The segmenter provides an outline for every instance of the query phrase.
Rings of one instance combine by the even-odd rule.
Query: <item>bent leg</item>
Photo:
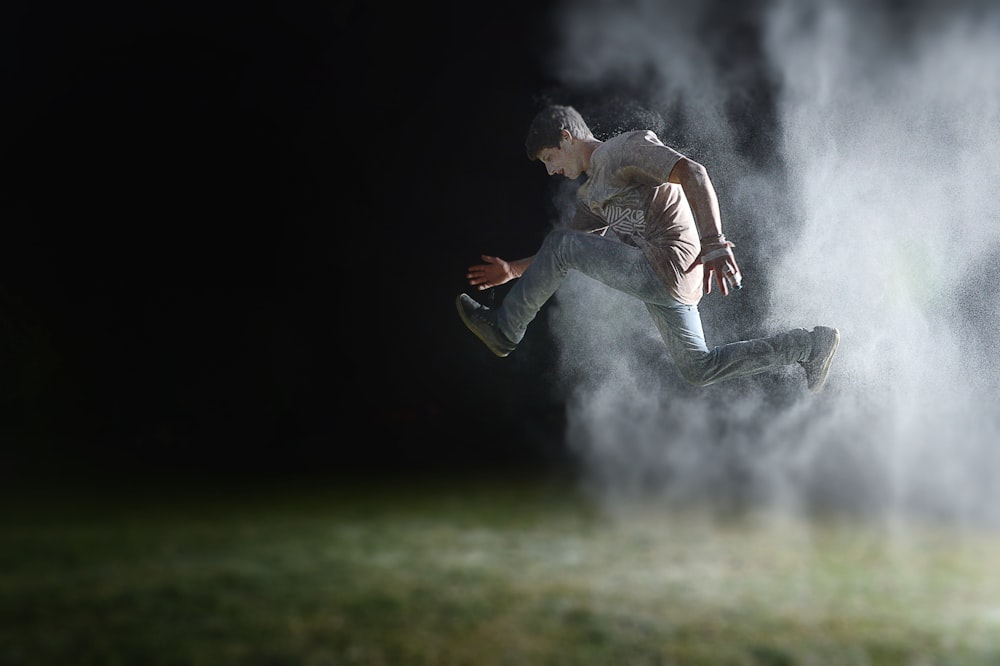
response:
[[[639,248],[591,234],[562,229],[549,232],[529,267],[517,281],[497,310],[497,323],[502,333],[514,344],[523,339],[526,328],[572,269],[644,302],[668,349],[670,355],[687,381],[695,385],[704,386],[721,380],[744,376],[810,359],[813,347],[811,335],[804,329],[796,329],[765,338],[735,342],[709,349],[706,343],[699,311],[697,305],[684,305],[671,298]]]
[[[513,342],[519,342],[523,337],[526,329],[544,304],[555,292],[572,268],[615,289],[644,301],[667,302],[669,297],[639,248],[592,234],[558,228],[547,235],[529,267],[513,286],[497,310],[497,321],[502,332]]]

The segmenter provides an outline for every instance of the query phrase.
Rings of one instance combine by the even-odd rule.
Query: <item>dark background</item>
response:
[[[326,3],[298,0],[258,10],[242,3],[6,3],[1,12],[4,96],[0,310],[0,431],[6,482],[77,479],[206,479],[475,469],[565,471],[574,464],[563,443],[563,397],[545,317],[538,317],[515,355],[498,360],[462,326],[453,306],[457,293],[469,290],[463,274],[484,253],[514,259],[533,254],[558,213],[553,198],[560,184],[524,156],[523,139],[533,114],[546,102],[570,103],[585,111],[599,135],[648,92],[639,76],[613,90],[563,87],[547,66],[559,46],[556,6],[547,2],[406,4],[391,8],[360,2]],[[753,7],[738,12],[720,0],[710,26],[718,69],[747,72],[754,61]],[[733,121],[747,124],[742,153],[751,155],[772,138],[768,80],[764,72],[739,100]],[[500,301],[510,284],[476,296],[487,303]]]
[[[502,361],[492,356],[461,326],[452,301],[466,287],[464,271],[483,251],[513,259],[533,253],[548,225],[550,180],[523,155],[523,132],[542,99],[559,91],[541,64],[552,33],[544,2],[381,7],[362,3],[287,2],[259,11],[239,3],[13,3],[1,10],[4,97],[0,314],[0,419],[5,481],[120,478],[178,478],[477,468],[558,468],[566,462],[560,438],[561,410],[549,364],[544,321],[516,355]]]

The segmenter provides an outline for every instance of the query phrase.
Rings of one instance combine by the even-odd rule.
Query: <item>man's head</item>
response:
[[[536,115],[531,124],[525,143],[526,152],[529,159],[542,161],[549,175],[561,175],[570,179],[575,179],[588,169],[591,150],[586,146],[596,142],[591,130],[578,112],[573,107],[554,105],[545,108]]]
[[[593,135],[589,127],[579,113],[571,106],[552,105],[541,110],[534,118],[529,128],[525,143],[525,147],[528,159],[533,161],[539,159],[539,153],[546,148],[559,148],[564,137],[563,130],[569,132],[570,136],[576,139],[592,139]]]

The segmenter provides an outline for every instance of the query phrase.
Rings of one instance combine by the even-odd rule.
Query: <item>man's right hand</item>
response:
[[[487,255],[480,255],[485,264],[477,264],[469,267],[466,276],[470,285],[477,287],[480,291],[501,285],[519,276],[509,261],[500,258]]]

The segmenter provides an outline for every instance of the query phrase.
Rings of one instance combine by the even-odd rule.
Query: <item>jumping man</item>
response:
[[[696,387],[797,363],[804,368],[807,387],[815,393],[824,385],[841,337],[838,329],[830,327],[799,328],[761,338],[707,347],[698,306],[703,295],[711,292],[714,282],[725,297],[743,280],[730,243],[723,235],[718,197],[705,167],[662,143],[652,130],[629,131],[603,141],[596,139],[580,114],[570,106],[553,105],[541,110],[531,122],[525,144],[528,159],[541,161],[548,173],[575,180],[585,173],[588,178],[578,187],[576,212],[569,229],[550,230],[535,256],[513,261],[482,255],[484,263],[468,267],[468,284],[481,290],[518,279],[496,310],[484,306],[463,292],[456,301],[461,320],[497,357],[509,356],[524,336],[527,327],[572,269],[643,301],[669,352],[684,378]]]

